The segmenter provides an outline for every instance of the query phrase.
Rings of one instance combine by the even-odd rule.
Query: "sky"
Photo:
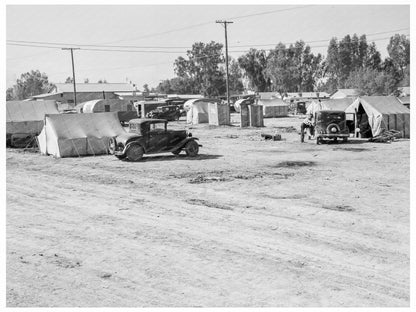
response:
[[[180,56],[186,57],[186,51],[190,49],[193,43],[214,41],[224,43],[224,28],[216,20],[233,21],[228,26],[228,37],[229,53],[234,59],[253,48],[269,50],[280,42],[289,44],[301,39],[311,46],[313,53],[320,53],[325,55],[329,40],[333,37],[340,39],[348,34],[366,35],[369,42],[374,41],[383,58],[387,56],[387,45],[390,37],[396,33],[410,35],[410,5],[154,5],[6,5],[6,87],[11,87],[22,74],[31,70],[39,70],[49,76],[49,81],[55,83],[64,82],[67,77],[72,76],[72,69],[70,51],[61,49],[65,47],[79,47],[74,52],[75,74],[77,82],[82,82],[86,79],[93,83],[102,78],[112,83],[133,82],[140,91],[145,83],[154,88],[163,80],[174,77],[174,60]],[[120,47],[102,47],[103,45]]]

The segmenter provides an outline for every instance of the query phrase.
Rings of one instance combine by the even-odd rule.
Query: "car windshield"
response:
[[[130,133],[134,133],[141,134],[140,128],[140,124],[132,123],[130,123],[129,126],[129,131]]]
[[[158,123],[154,123],[150,125],[150,131],[160,132],[161,131],[165,131],[165,124],[164,122],[160,122]]]
[[[345,120],[345,115],[340,113],[327,113],[323,114],[319,114],[317,119],[320,121],[327,122],[338,122],[344,120]]]

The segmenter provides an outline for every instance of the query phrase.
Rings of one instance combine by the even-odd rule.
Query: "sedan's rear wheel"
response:
[[[194,157],[198,154],[199,150],[199,145],[194,141],[189,141],[185,146],[185,151],[187,155],[187,156]]]
[[[129,146],[126,152],[126,157],[127,155],[128,160],[135,162],[141,160],[143,156],[144,152],[143,148],[139,145],[135,144]]]

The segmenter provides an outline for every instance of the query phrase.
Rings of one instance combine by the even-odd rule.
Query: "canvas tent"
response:
[[[307,114],[312,114],[314,115],[317,111],[321,110],[344,111],[354,102],[354,98],[344,98],[340,99],[332,99],[320,101],[312,101],[309,105],[307,109]],[[347,114],[346,117],[347,120],[351,125],[352,129],[353,127],[354,114]],[[353,129],[351,130],[353,133]]]
[[[41,132],[43,126],[43,122],[45,114],[58,114],[59,112],[55,101],[6,101],[6,144],[15,147],[24,147],[34,141],[33,138]]]
[[[37,138],[39,147],[41,153],[47,155],[52,155],[56,157],[67,157],[104,154],[108,154],[108,142],[110,137],[116,136],[125,132],[121,125],[116,112],[108,113],[86,114],[60,114],[46,115],[42,131]]]
[[[186,101],[184,104],[184,108],[187,113],[187,123],[195,124],[204,123],[208,123],[209,121],[209,108],[208,104],[211,103],[217,103],[218,101],[219,100],[209,99],[193,99]]]
[[[388,130],[397,130],[402,132],[404,138],[410,138],[410,110],[400,103],[400,102],[395,96],[364,96],[356,99],[346,110],[347,113],[353,113],[356,115],[357,125],[360,129],[361,137],[368,137],[375,136],[381,133],[383,129]]]
[[[272,99],[259,99],[257,103],[257,105],[262,105],[263,107],[263,117],[267,118],[268,117],[279,117],[288,116],[288,104],[283,101],[282,99],[274,98]]]
[[[35,135],[39,134],[42,129],[45,114],[58,114],[59,112],[55,101],[6,101],[6,134],[31,134]]]

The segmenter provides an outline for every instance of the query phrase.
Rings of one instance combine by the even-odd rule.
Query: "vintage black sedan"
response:
[[[326,138],[328,139],[332,139],[336,142],[338,138],[342,138],[343,142],[347,142],[349,135],[349,129],[346,122],[346,113],[343,111],[322,110],[315,113],[315,131],[316,143],[319,144]]]
[[[200,145],[198,144],[197,139],[185,130],[167,130],[168,121],[163,119],[148,119],[142,118],[140,119],[132,119],[129,123],[129,131],[110,139],[108,148],[110,153],[121,159],[127,159],[131,161],[138,161],[142,158],[144,154],[150,154],[170,152],[176,155],[184,150],[189,157],[194,157],[198,154]]]

